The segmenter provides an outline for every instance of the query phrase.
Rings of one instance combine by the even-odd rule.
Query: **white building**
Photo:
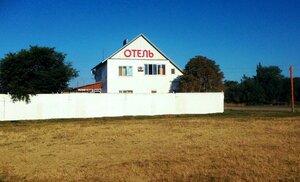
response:
[[[173,62],[149,40],[142,34],[141,34],[128,43],[125,41],[122,47],[92,69],[96,82],[102,81],[102,92],[105,93],[168,93],[173,92],[176,90],[178,83],[176,78],[183,74],[180,68]]]

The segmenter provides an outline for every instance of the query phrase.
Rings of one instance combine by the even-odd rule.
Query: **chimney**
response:
[[[128,39],[125,39],[123,42],[123,46],[127,44],[128,43]]]

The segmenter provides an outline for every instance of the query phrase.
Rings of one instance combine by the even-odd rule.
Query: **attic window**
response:
[[[171,74],[175,74],[175,69],[173,67],[171,70]]]

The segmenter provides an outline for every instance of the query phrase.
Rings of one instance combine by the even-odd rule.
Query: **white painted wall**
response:
[[[107,90],[108,93],[119,93],[119,90],[133,90],[133,93],[151,93],[152,90],[156,90],[158,94],[159,93],[169,93],[172,82],[176,78],[182,74],[178,69],[167,60],[163,61],[164,60],[150,60],[152,61],[146,60],[113,60],[109,59],[107,62],[108,75],[107,78],[108,85]],[[144,70],[144,64],[165,64],[166,68],[165,69],[166,75],[145,75],[145,70],[142,72],[138,72],[138,67],[142,67]],[[133,70],[132,76],[119,76],[119,66],[132,66]],[[171,74],[171,68],[175,69],[175,74]]]
[[[44,119],[67,118],[85,118],[102,117],[125,116],[161,115],[172,114],[195,114],[222,113],[224,110],[224,93],[188,93],[166,94],[87,94],[74,93],[70,94],[42,94],[31,97],[31,101],[28,105],[24,102],[12,102],[9,95],[0,94],[0,121],[13,120],[29,120]]]

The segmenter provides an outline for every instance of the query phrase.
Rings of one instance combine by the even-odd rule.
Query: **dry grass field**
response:
[[[300,114],[275,111],[239,111],[227,110],[224,114],[187,116],[135,117],[73,120],[28,121],[12,122],[0,122],[0,181],[149,181],[282,181],[300,181]]]

